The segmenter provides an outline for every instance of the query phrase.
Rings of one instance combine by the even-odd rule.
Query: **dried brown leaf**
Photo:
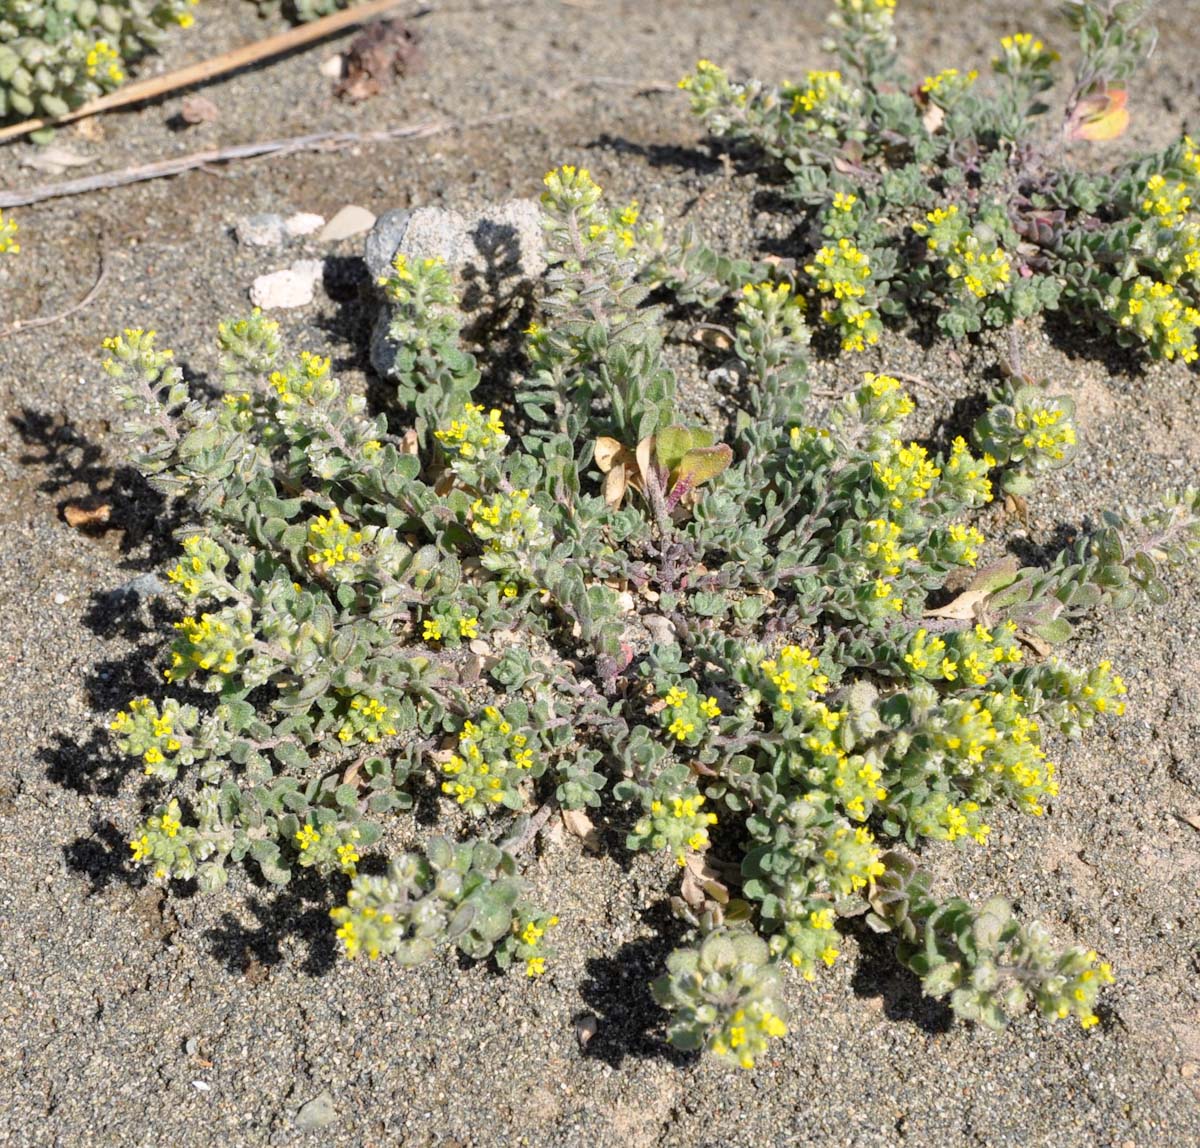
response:
[[[608,473],[617,462],[619,456],[625,452],[625,447],[616,439],[602,435],[595,440],[593,451],[595,463],[602,473]]]
[[[206,96],[195,94],[184,97],[182,101],[180,115],[183,121],[190,125],[216,122],[220,117],[220,112],[216,104]]]
[[[603,496],[607,505],[613,508],[619,508],[623,500],[628,484],[626,469],[624,463],[616,466],[607,473],[604,484]]]
[[[561,811],[562,822],[567,831],[581,840],[585,848],[598,852],[601,846],[599,836],[592,821],[584,811],[567,809]]]
[[[969,589],[960,594],[944,607],[925,611],[925,617],[942,618],[964,621],[977,621],[980,615],[982,605],[990,595],[989,590]]]
[[[729,891],[720,874],[710,863],[705,853],[687,852],[684,858],[684,872],[681,882],[681,894],[686,903],[693,908],[700,908],[709,899],[720,905],[726,905],[729,901]]]
[[[416,37],[400,20],[385,20],[370,24],[352,42],[345,56],[343,77],[334,87],[335,96],[358,103],[379,94],[395,75],[404,75],[417,61]]]
[[[105,524],[109,521],[112,509],[110,504],[104,503],[94,507],[88,507],[71,503],[63,507],[63,516],[68,525],[74,528],[85,529]]]

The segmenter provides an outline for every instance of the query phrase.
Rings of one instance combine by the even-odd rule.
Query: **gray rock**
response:
[[[257,277],[250,290],[251,302],[264,310],[297,308],[313,302],[315,283],[323,277],[324,265],[321,260],[303,260],[295,263],[289,268]]]
[[[397,209],[386,212],[378,217],[372,230],[366,239],[365,250],[365,260],[373,280],[377,280],[387,275],[396,252],[399,248],[407,229],[411,212],[404,209]]]
[[[272,213],[263,213],[240,218],[235,225],[235,235],[239,244],[243,246],[266,248],[277,248],[283,245],[287,236],[285,221],[280,215]]]
[[[318,238],[320,242],[335,242],[361,234],[370,230],[376,222],[376,217],[372,212],[358,205],[346,205],[337,212],[323,228]]]
[[[537,279],[545,268],[539,206],[533,199],[518,199],[491,206],[471,216],[443,208],[425,207],[410,211],[390,211],[379,217],[366,243],[366,260],[372,276],[377,279],[387,275],[397,251],[416,258],[440,257],[448,265],[462,270],[466,278],[504,279],[525,282]]]
[[[539,204],[533,199],[520,199],[492,205],[470,216],[444,208],[425,207],[410,211],[392,211],[380,216],[366,241],[365,258],[373,280],[387,278],[397,252],[416,259],[437,257],[456,270],[463,285],[463,307],[467,314],[490,311],[497,303],[529,289],[545,269]],[[388,343],[389,307],[383,304],[371,340],[371,363],[380,376],[388,377],[395,361],[395,349]]]
[[[641,621],[655,643],[662,645],[677,643],[676,627],[669,619],[661,615],[650,614],[642,616]]]
[[[327,1090],[322,1092],[302,1105],[298,1111],[295,1120],[296,1127],[303,1130],[309,1130],[323,1128],[331,1124],[337,1119],[337,1114],[330,1094]]]

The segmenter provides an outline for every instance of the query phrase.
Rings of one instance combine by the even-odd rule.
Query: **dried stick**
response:
[[[88,306],[95,298],[101,289],[107,274],[107,266],[103,255],[101,255],[99,271],[96,280],[87,294],[77,302],[61,312],[28,320],[16,320],[8,328],[0,329],[0,341],[26,331],[51,325],[65,319]]]
[[[178,89],[200,83],[219,75],[295,49],[327,37],[395,7],[402,0],[370,0],[364,3],[270,37],[233,49],[218,56],[183,68],[163,76],[151,77],[126,86],[55,119],[31,119],[0,129],[0,143],[48,127],[55,127],[133,103],[148,100]]]
[[[533,814],[520,835],[516,840],[507,845],[506,851],[515,856],[530,844],[538,835],[551,815],[559,808],[556,800],[551,799],[544,804]]]
[[[458,126],[467,127],[498,122],[520,113],[512,113],[459,124],[452,120],[436,120],[398,128],[366,132],[333,131],[227,147],[113,171],[11,192],[0,192],[0,208],[23,206],[55,198],[71,196],[180,174],[191,169],[238,159],[269,155],[284,155],[307,151],[332,150],[365,142],[378,142],[392,139],[425,137]]]

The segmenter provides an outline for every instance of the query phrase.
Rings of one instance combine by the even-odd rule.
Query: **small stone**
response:
[[[319,70],[322,75],[334,79],[340,79],[345,73],[345,59],[343,55],[339,54],[327,58],[319,64]]]
[[[581,1050],[585,1049],[590,1040],[595,1036],[599,1028],[599,1020],[594,1014],[586,1014],[578,1019],[575,1023],[575,1034]]]
[[[313,301],[315,284],[323,275],[325,265],[319,260],[304,260],[293,264],[290,268],[257,277],[250,290],[251,301],[263,310],[295,308],[307,305]]]
[[[239,244],[247,247],[276,248],[282,246],[286,238],[285,222],[280,215],[272,213],[263,213],[240,218],[235,225],[235,235]]]
[[[206,123],[213,123],[220,119],[220,111],[212,100],[202,95],[194,94],[183,98],[180,110],[180,118],[188,125],[196,125]]]
[[[192,1083],[193,1087],[199,1091],[206,1092],[211,1090],[211,1085],[207,1082],[203,1080],[194,1080]]]
[[[56,605],[64,605],[69,599],[69,595],[59,592],[54,594],[53,600]]]
[[[380,249],[379,254],[383,256],[378,276],[383,277],[389,275],[394,257],[399,252],[416,259],[437,258],[452,268],[462,262],[468,220],[457,211],[433,207],[421,207],[407,214],[402,230],[391,228],[397,235],[396,246],[385,254]]]
[[[337,1114],[329,1091],[323,1091],[315,1097],[306,1102],[298,1111],[294,1122],[298,1128],[306,1130],[323,1128],[331,1124],[337,1119]]]
[[[288,217],[283,224],[288,237],[293,238],[309,235],[321,229],[325,224],[325,218],[319,214],[309,213],[297,213]]]
[[[1191,1079],[1200,1074],[1200,1065],[1195,1062],[1185,1062],[1180,1069],[1180,1074],[1186,1079]]]
[[[343,240],[367,232],[374,226],[376,219],[374,214],[361,206],[347,205],[339,210],[325,226],[318,237],[321,242],[333,242]]]
[[[622,591],[617,595],[618,608],[621,613],[630,613],[634,611],[635,607],[635,602],[633,594],[628,591]]]
[[[196,1055],[199,1045],[197,1038],[191,1037],[185,1041],[185,1051],[187,1055],[192,1056]]]
[[[660,615],[644,615],[641,619],[642,623],[649,632],[654,642],[661,645],[673,644],[677,641],[675,626],[670,620]]]

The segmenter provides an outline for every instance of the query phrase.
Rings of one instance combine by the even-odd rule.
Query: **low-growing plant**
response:
[[[128,77],[131,67],[160,44],[164,35],[173,27],[191,28],[198,0],[0,0],[0,120],[34,117],[56,118],[119,87]],[[282,10],[288,18],[301,22],[311,21],[352,5],[356,0],[289,0],[281,5],[277,0],[259,0],[259,8]]]
[[[769,1040],[786,1034],[783,970],[811,979],[839,959],[844,935],[864,926],[894,935],[897,957],[961,1015],[997,1027],[1028,1006],[1090,1026],[1110,968],[1088,949],[1059,946],[997,899],[980,906],[934,896],[911,854],[941,842],[983,847],[989,810],[1005,804],[1038,816],[1058,794],[1054,746],[1124,712],[1125,685],[1107,662],[1082,669],[1047,653],[1084,613],[1162,591],[1158,567],[1200,554],[1200,494],[1192,490],[1139,519],[1111,515],[1045,569],[982,561],[986,541],[972,520],[999,487],[1019,494],[1077,449],[1071,404],[1032,382],[1005,387],[967,438],[922,444],[904,437],[913,402],[893,376],[867,373],[823,413],[812,406],[806,377],[809,331],[796,280],[776,266],[738,292],[733,345],[738,411],[728,426],[684,421],[663,344],[665,317],[646,295],[662,273],[662,234],[632,205],[609,207],[587,172],[566,165],[548,174],[542,199],[547,270],[527,339],[527,369],[509,391],[460,344],[455,277],[440,261],[398,255],[384,284],[396,346],[396,402],[377,412],[334,380],[328,358],[285,350],[276,324],[260,314],[220,326],[219,398],[194,390],[151,331],[129,330],[105,344],[140,470],[191,517],[169,577],[184,605],[164,671],[168,692],[131,701],[112,723],[119,747],[140,762],[162,794],[132,837],[132,854],[156,881],[193,878],[212,891],[246,858],[275,884],[306,867],[350,884],[333,917],[345,954],[420,961],[449,946],[541,974],[552,918],[530,903],[517,858],[548,810],[590,811],[626,827],[625,848],[661,852],[683,879],[676,909],[694,931],[655,986],[674,1043],[752,1067]],[[456,842],[438,837],[393,861],[383,877],[359,871],[385,824],[411,805],[411,785],[430,786],[471,830]],[[947,606],[929,609],[954,578],[970,586]],[[498,400],[494,409],[475,401],[482,379]]]
[[[834,33],[827,46],[838,58],[839,70],[808,72],[804,81],[777,85],[735,80],[715,64],[703,60],[683,82],[695,112],[714,135],[750,148],[777,165],[801,215],[796,231],[804,247],[799,284],[822,323],[851,352],[877,341],[886,321],[935,317],[939,328],[955,338],[1057,309],[1157,358],[1196,361],[1200,306],[1200,217],[1192,209],[1200,184],[1200,152],[1188,137],[1155,154],[1137,156],[1110,169],[1082,170],[1067,150],[1073,142],[1115,139],[1128,123],[1126,84],[1154,45],[1154,31],[1145,23],[1151,0],[1073,0],[1064,7],[1079,40],[1072,84],[1056,117],[1045,97],[1057,80],[1058,53],[1025,31],[1005,36],[990,63],[990,85],[975,68],[950,67],[922,78],[904,76],[898,64],[893,26],[895,0],[835,0]],[[694,269],[704,249],[694,241],[683,264]]]
[[[194,22],[193,9],[198,0],[3,0],[0,4],[0,119],[40,116],[55,118],[118,87],[127,77],[130,65],[158,45],[165,31],[175,26],[188,27]]]

